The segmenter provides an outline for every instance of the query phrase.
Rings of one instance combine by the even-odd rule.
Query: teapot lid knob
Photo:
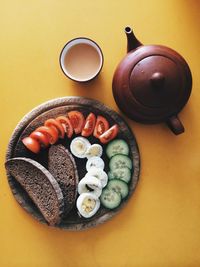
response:
[[[160,72],[157,72],[153,73],[150,79],[151,83],[153,87],[153,88],[157,89],[161,89],[163,87],[165,79],[165,76]]]

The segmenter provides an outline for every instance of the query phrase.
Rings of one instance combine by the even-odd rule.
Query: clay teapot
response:
[[[113,95],[118,106],[128,117],[138,122],[150,124],[155,123],[166,122],[174,134],[179,134],[184,132],[184,128],[180,120],[177,115],[187,102],[190,96],[192,85],[192,76],[188,65],[181,55],[175,51],[165,46],[157,45],[143,45],[138,41],[130,27],[126,27],[125,31],[127,38],[127,49],[128,53],[120,63],[115,71],[113,79]]]

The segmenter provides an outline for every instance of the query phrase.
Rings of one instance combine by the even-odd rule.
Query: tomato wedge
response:
[[[96,124],[95,127],[93,135],[97,138],[99,138],[103,133],[109,129],[109,124],[105,117],[98,115],[100,116],[97,116]]]
[[[73,128],[69,119],[70,118],[68,118],[64,116],[60,116],[56,118],[56,122],[57,120],[60,124],[61,122],[62,127],[63,127],[66,134],[68,138],[71,138],[73,134]]]
[[[58,132],[55,127],[52,127],[42,126],[38,128],[35,131],[41,132],[42,133],[47,137],[50,144],[55,144],[57,142],[58,138]]]
[[[76,134],[82,133],[81,132],[84,126],[85,120],[85,119],[82,113],[78,111],[70,111],[68,114],[68,116],[72,125],[73,128]]]
[[[55,127],[58,132],[59,132],[59,136],[62,138],[64,138],[65,132],[63,127],[61,123],[55,119],[49,119],[45,121],[44,126],[50,127],[52,127],[50,128]]]
[[[107,143],[116,137],[119,131],[119,126],[116,124],[114,125],[105,132],[99,137],[101,143],[105,144]]]
[[[27,149],[34,153],[39,153],[40,149],[40,145],[38,141],[30,137],[26,137],[22,139],[23,144],[24,144]]]
[[[84,127],[81,133],[82,136],[86,137],[90,136],[93,132],[95,127],[96,119],[96,115],[95,117],[94,113],[91,113],[87,116]]]
[[[47,136],[46,137],[43,133],[36,131],[35,131],[31,133],[30,136],[32,138],[37,141],[42,145],[45,147],[48,147],[49,143]]]

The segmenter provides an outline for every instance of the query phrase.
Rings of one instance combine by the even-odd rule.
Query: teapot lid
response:
[[[114,76],[113,85],[113,92],[116,100],[118,100],[120,108],[131,118],[139,122],[154,123],[163,121],[180,111],[186,103],[191,93],[192,79],[190,70],[185,60],[176,52],[168,47],[157,45],[153,45],[149,46],[141,46],[133,51],[129,52],[127,56],[122,61],[118,67]],[[123,90],[118,87],[123,86]]]

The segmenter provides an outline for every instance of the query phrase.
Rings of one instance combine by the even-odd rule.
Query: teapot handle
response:
[[[169,128],[170,128],[173,133],[177,135],[183,133],[185,131],[184,128],[184,127],[177,115],[175,115],[171,117],[167,120],[167,124]]]

